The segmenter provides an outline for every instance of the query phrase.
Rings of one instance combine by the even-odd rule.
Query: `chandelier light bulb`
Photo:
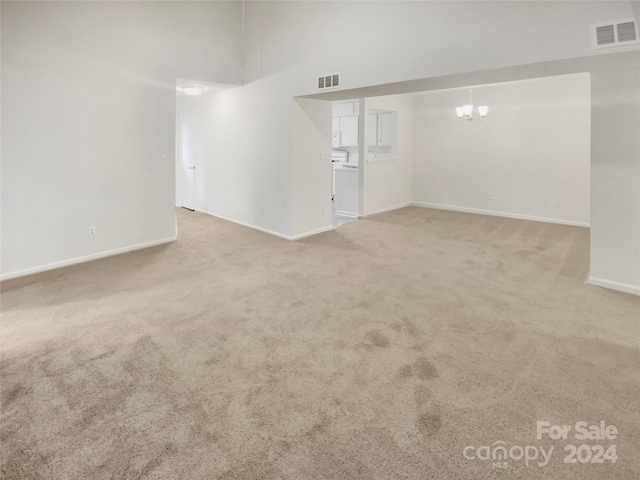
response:
[[[479,116],[474,116],[473,113],[474,106],[472,102],[471,96],[472,90],[469,90],[469,103],[464,105],[460,107],[456,107],[456,114],[458,118],[462,121],[466,120],[471,121],[475,119],[479,119],[481,120],[485,118],[488,112],[489,106],[481,106],[477,107],[478,112]]]

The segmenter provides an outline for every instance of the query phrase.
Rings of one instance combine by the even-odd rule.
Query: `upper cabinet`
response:
[[[337,102],[333,103],[333,116],[336,117],[356,115],[360,114],[359,113],[359,101],[349,101],[347,102]]]
[[[397,112],[370,109],[367,118],[367,143],[369,160],[384,159],[390,158],[396,156],[397,130]]]
[[[332,147],[358,147],[358,125],[359,101],[350,101],[348,102],[333,103],[332,136]]]
[[[340,141],[341,137],[340,132],[340,118],[338,117],[333,117],[332,120],[332,147],[339,147],[340,145]]]
[[[358,116],[350,115],[351,116],[333,117],[332,122],[332,146],[337,147],[358,146]]]
[[[358,116],[352,115],[350,116],[346,116],[340,117],[341,129],[340,127],[341,137],[341,146],[358,146]]]
[[[378,145],[386,145],[391,146],[395,141],[396,128],[394,120],[394,116],[391,112],[387,113],[378,114]]]
[[[369,114],[368,129],[368,146],[390,146],[394,143],[395,135],[395,124],[392,111],[383,113]]]

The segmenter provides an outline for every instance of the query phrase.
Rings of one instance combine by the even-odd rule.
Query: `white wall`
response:
[[[471,88],[474,105],[489,105],[489,113],[485,121],[460,122],[455,113],[455,107],[468,103],[468,88],[429,92],[415,97],[416,122],[413,187],[413,200],[427,206],[588,226],[590,221],[590,75],[582,73]]]
[[[272,122],[285,125],[290,96],[316,93],[316,76],[333,72],[341,72],[342,87],[346,89],[397,81],[566,58],[604,54],[608,52],[591,50],[587,34],[590,23],[631,16],[633,12],[628,2],[529,2],[525,3],[485,2],[375,2],[375,8],[368,2],[248,2],[246,10],[252,35],[246,40],[245,74],[247,83],[262,85],[254,91],[271,104],[274,114]],[[276,142],[282,145],[291,143],[289,133],[284,130],[272,131],[269,140],[274,140],[273,135],[281,135]],[[265,140],[267,131],[254,124],[250,127],[258,144]],[[317,221],[310,227],[320,227],[324,222],[312,206],[303,218],[315,217]],[[305,153],[300,152],[295,158],[313,158],[319,154],[313,146]],[[466,20],[464,35],[455,27]],[[302,230],[294,225],[290,229],[297,232]],[[317,205],[319,201],[300,203]],[[364,212],[378,210],[373,206]],[[294,195],[292,204],[298,203]]]
[[[635,17],[637,23],[640,23],[640,1],[638,0],[631,0],[630,2],[632,6],[632,7]]]
[[[614,70],[599,71],[592,73],[592,122],[591,145],[592,158],[591,187],[591,248],[590,283],[633,293],[640,295],[640,54],[634,59]]]
[[[243,65],[245,86],[230,94],[236,107],[224,121],[232,125],[219,140],[221,151],[237,148],[239,161],[226,167],[229,190],[234,189],[238,204],[226,206],[223,216],[290,237],[322,229],[327,223],[318,206],[324,203],[322,186],[309,190],[294,185],[312,185],[316,174],[314,159],[325,149],[330,150],[330,131],[316,133],[318,122],[305,117],[298,104],[292,107],[292,97],[316,93],[316,76],[340,71],[343,89],[466,72],[483,71],[530,64],[531,77],[544,77],[547,69],[559,71],[566,62],[568,72],[589,71],[590,63],[581,71],[577,57],[607,57],[611,53],[634,50],[638,47],[591,50],[587,31],[591,23],[629,17],[634,14],[628,2],[377,2],[265,2],[247,2]],[[614,184],[607,194],[621,204],[637,201],[629,189],[617,190]],[[604,243],[595,254],[607,260],[604,251],[617,248],[616,242]],[[624,250],[614,254],[627,264],[635,262]],[[597,138],[603,149],[613,140],[603,135]],[[312,143],[297,142],[295,138],[313,138]],[[263,217],[256,214],[261,204],[266,208]],[[625,273],[612,270],[609,279]],[[631,244],[640,240],[636,235],[627,241]],[[211,140],[211,151],[218,150],[215,141]],[[214,212],[216,201],[206,209]],[[454,27],[462,23],[467,27],[463,30]],[[380,208],[371,203],[371,212]],[[247,173],[246,182],[242,182],[243,172]],[[304,122],[297,124],[301,114]]]
[[[241,4],[234,2],[1,2],[2,185],[2,278],[10,277],[175,238],[174,177],[176,77],[233,83],[241,82]],[[97,237],[88,237],[89,226],[97,226]]]
[[[295,96],[316,93],[316,76],[340,71],[342,89],[483,70],[548,61],[634,50],[633,46],[611,49],[592,50],[589,39],[591,23],[633,17],[633,10],[629,1],[472,1],[461,1],[287,2],[247,2],[247,10],[261,17],[262,41],[254,57],[254,72],[258,71],[258,62],[265,75],[283,73],[293,83]]]
[[[244,79],[240,103],[251,106],[238,112],[244,119],[244,130],[228,140],[240,146],[244,137],[248,140],[245,162],[270,186],[260,191],[247,207],[253,213],[264,203],[265,215],[257,219],[260,227],[287,235],[320,229],[327,223],[317,208],[323,201],[318,190],[316,198],[298,199],[292,187],[292,177],[274,172],[301,171],[286,163],[305,162],[320,155],[316,142],[301,148],[294,157],[289,147],[294,142],[291,105],[291,97],[316,93],[316,79],[318,75],[340,71],[343,89],[485,69],[604,53],[590,50],[588,34],[590,23],[632,16],[632,9],[628,2],[354,2],[256,2],[245,4]],[[321,148],[331,150],[330,138]],[[304,225],[296,225],[297,219],[304,219]],[[301,213],[293,215],[293,204]],[[237,219],[244,221],[254,213]],[[463,23],[466,29],[454,28]],[[265,171],[264,164],[274,165]]]
[[[182,98],[178,100],[178,111],[195,111],[197,127],[195,134],[196,190],[196,209],[223,218],[287,238],[296,238],[331,227],[331,102],[289,98],[285,109],[264,105],[265,99],[257,98],[249,86],[205,94],[196,98]],[[275,141],[283,129],[288,130],[289,145],[279,145]],[[327,159],[321,160],[321,151],[327,152]],[[232,158],[231,151],[236,151],[236,157]],[[255,122],[256,117],[262,118],[260,123]],[[292,194],[297,200],[291,203]]]
[[[396,154],[388,160],[378,161],[369,161],[367,153],[367,141],[365,135],[361,157],[360,166],[363,177],[361,192],[360,215],[369,215],[391,209],[408,205],[412,200],[412,174],[414,135],[414,117],[413,98],[408,95],[396,95],[390,96],[368,98],[364,100],[364,114],[360,116],[364,121],[363,131],[368,133],[369,109],[393,111],[397,112],[397,123]]]
[[[288,238],[291,234],[292,143],[291,118],[295,109],[293,98],[289,98],[285,110],[272,104],[274,98],[261,98],[256,90],[261,84],[251,84],[246,86],[205,93],[201,97],[178,99],[178,111],[191,110],[196,112],[195,151],[196,179],[196,209],[214,215]],[[283,133],[289,144],[277,144]]]
[[[294,182],[308,183],[316,172],[297,165],[319,156],[318,148],[331,151],[330,130],[313,133],[319,123],[313,118],[294,132],[293,118],[300,113],[293,97],[315,93],[317,75],[340,71],[343,89],[559,60],[569,63],[577,57],[601,57],[638,47],[591,50],[587,33],[591,23],[633,16],[629,1],[564,2],[249,2],[244,5],[246,23],[242,29],[242,2],[2,2],[2,241],[3,276],[173,237],[174,232],[174,153],[175,77],[226,83],[241,83],[244,87],[215,94],[209,102],[233,105],[223,122],[213,105],[209,111],[225,134],[210,133],[203,155],[221,155],[217,164],[207,157],[205,184],[204,208],[214,210],[225,201],[224,212],[229,218],[286,236],[317,230],[327,223],[320,210],[322,190],[294,189]],[[618,189],[611,184],[607,206],[638,201],[630,188]],[[612,141],[604,132],[592,141],[605,151]],[[632,262],[629,249],[623,249],[616,263]],[[90,240],[85,234],[89,225],[98,225],[98,236]],[[316,139],[307,145],[295,142],[294,134]],[[617,247],[615,242],[604,241],[596,253]],[[625,137],[620,148],[631,152],[633,142]],[[603,89],[615,88],[615,80],[603,78]],[[610,279],[627,275],[615,269],[608,273]],[[239,153],[234,162],[227,158],[231,149]],[[637,244],[640,238],[632,237],[628,244]]]
[[[295,201],[293,205],[293,237],[303,236],[313,232],[323,231],[331,228],[331,181],[332,175],[331,148],[326,149],[327,142],[331,145],[332,102],[300,98],[293,101],[293,197]],[[322,151],[327,152],[327,158],[322,158]]]

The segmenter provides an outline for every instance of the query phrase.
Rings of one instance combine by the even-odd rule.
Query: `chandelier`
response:
[[[474,107],[472,103],[471,96],[472,90],[469,90],[469,104],[460,107],[456,107],[456,113],[458,118],[462,121],[466,120],[471,121],[475,119],[483,120],[487,115],[489,106],[481,106],[477,107],[477,109],[479,116],[474,116],[473,111]]]

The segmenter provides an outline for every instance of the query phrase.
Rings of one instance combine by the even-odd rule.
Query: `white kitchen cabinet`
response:
[[[381,114],[378,114],[378,145],[388,146],[392,145],[394,141],[393,116],[391,113],[385,113]]]
[[[369,146],[390,146],[393,144],[395,135],[393,121],[393,113],[379,113],[377,114],[369,114],[368,117],[367,137]]]
[[[354,115],[349,116],[335,117],[332,118],[332,146],[335,147],[358,146],[358,116]]]
[[[358,116],[352,115],[350,116],[346,116],[340,117],[341,146],[358,146]]]
[[[332,147],[340,147],[340,118],[338,117],[333,117],[332,120]]]
[[[372,146],[377,146],[377,136],[378,138],[377,129],[377,121],[378,114],[368,114],[367,133],[367,145]]]
[[[339,132],[340,128],[340,118],[335,116],[333,117],[332,118],[332,131],[335,132]]]
[[[338,117],[354,115],[359,115],[359,102],[341,102],[339,103],[333,103],[333,116]]]

